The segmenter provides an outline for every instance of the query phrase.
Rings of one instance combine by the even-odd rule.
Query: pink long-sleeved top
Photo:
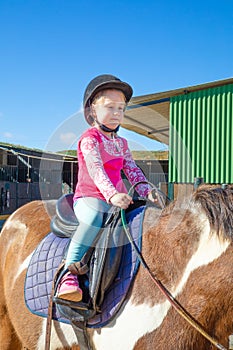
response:
[[[110,139],[99,131],[94,126],[85,132],[81,137],[78,143],[77,155],[79,168],[78,175],[78,180],[74,196],[74,201],[80,197],[93,197],[104,200],[108,202],[113,195],[119,192],[127,193],[127,190],[123,182],[121,175],[121,170],[123,170],[131,185],[135,185],[138,181],[148,181],[139,167],[138,167],[133,159],[127,143],[126,139],[118,136]],[[147,184],[139,184],[136,189],[140,196],[146,196],[150,190]]]

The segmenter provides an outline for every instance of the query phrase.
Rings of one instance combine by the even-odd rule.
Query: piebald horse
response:
[[[143,223],[142,254],[151,271],[199,324],[225,348],[228,348],[228,336],[233,333],[233,246],[232,242],[233,232],[233,194],[230,185],[225,190],[220,187],[200,186],[193,194],[182,203],[174,202],[161,211],[155,208],[147,207]],[[25,305],[24,296],[24,282],[27,268],[31,255],[41,240],[50,230],[50,219],[55,202],[34,201],[20,208],[9,217],[2,230],[0,237],[0,350],[36,349],[43,350],[45,342],[46,319],[32,314]],[[213,350],[215,346],[183,318],[172,306],[141,265],[128,296],[120,312],[115,319],[101,329],[88,329],[93,349],[100,350]],[[53,320],[50,349],[79,349],[74,331],[70,325]]]

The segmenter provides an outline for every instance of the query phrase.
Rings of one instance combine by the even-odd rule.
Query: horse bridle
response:
[[[224,346],[219,343],[214,337],[210,336],[191,314],[177,301],[163,284],[152,272],[146,262],[143,256],[137,246],[132,237],[129,229],[127,223],[124,209],[121,209],[121,217],[124,230],[128,239],[135,251],[138,258],[140,262],[147,272],[152,280],[156,285],[172,306],[187,322],[201,334],[218,349],[223,350],[228,350]],[[155,192],[156,197],[162,209],[165,207],[165,200],[163,199],[168,199],[166,195],[161,191],[156,188],[152,183],[145,181],[140,181],[131,187],[128,192],[129,196],[138,185],[143,183],[145,184],[149,184]]]

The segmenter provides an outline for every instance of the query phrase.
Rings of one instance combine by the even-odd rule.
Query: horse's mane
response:
[[[174,201],[170,204],[164,209],[161,211],[160,218],[176,213],[175,217],[180,213],[179,215],[183,215],[183,219],[189,217],[192,212],[197,214],[203,212],[208,220],[212,230],[216,231],[218,235],[225,239],[233,240],[233,185],[227,185],[226,188],[222,188],[221,185],[208,185],[204,184],[199,186],[197,190],[188,197],[183,198],[182,200],[178,199]]]
[[[220,187],[220,185],[202,185],[193,193],[192,198],[193,202],[199,204],[207,217],[209,221],[211,228],[222,234],[222,236],[231,240],[233,239],[233,185],[229,185],[224,188]]]

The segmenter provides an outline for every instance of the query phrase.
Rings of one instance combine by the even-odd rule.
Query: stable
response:
[[[64,193],[72,192],[77,180],[78,165],[76,157],[71,156],[68,154],[62,154],[43,151],[4,143],[0,143],[0,229],[8,216],[19,207],[33,200],[50,199],[57,199]]]

